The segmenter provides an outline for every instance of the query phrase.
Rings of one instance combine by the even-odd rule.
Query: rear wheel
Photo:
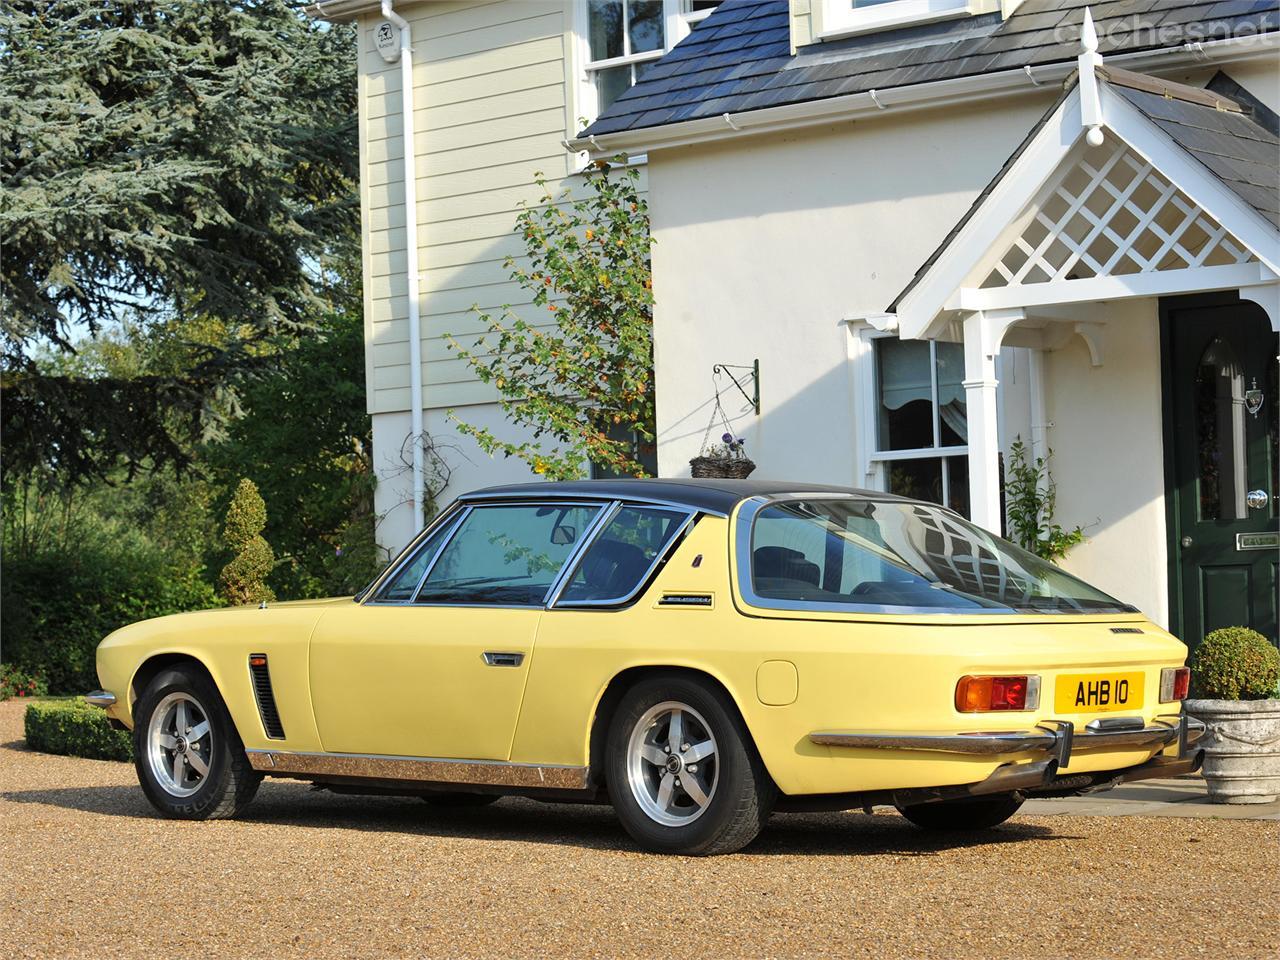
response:
[[[197,820],[228,818],[240,811],[254,796],[263,777],[250,767],[243,745],[218,692],[204,674],[187,666],[161,671],[146,688],[136,707],[134,732],[135,764],[141,786],[150,803],[166,817]]]
[[[721,692],[685,677],[669,676],[642,681],[624,695],[612,719],[607,739],[606,772],[610,800],[625,829],[641,845],[653,851],[691,855],[710,855],[737,851],[754,839],[767,819],[777,793],[731,701]]]
[[[953,832],[983,830],[997,826],[1012,817],[1022,805],[1024,799],[1014,794],[1003,794],[989,797],[944,801],[908,806],[901,806],[897,808],[904,817],[917,826],[927,830]]]

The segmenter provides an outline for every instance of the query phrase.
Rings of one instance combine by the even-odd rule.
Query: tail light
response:
[[[1032,675],[1017,675],[1013,676],[965,676],[956,684],[955,703],[957,711],[966,713],[1000,711],[1024,711],[1037,709],[1039,705],[1040,677]]]
[[[1184,700],[1189,694],[1190,669],[1184,666],[1176,668],[1165,668],[1161,670],[1160,693],[1159,698],[1161,703],[1166,703]]]

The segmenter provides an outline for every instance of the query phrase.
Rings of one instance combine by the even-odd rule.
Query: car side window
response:
[[[685,512],[646,506],[623,506],[608,523],[584,554],[567,586],[562,592],[556,604],[599,603],[625,600],[638,589],[655,560],[661,556],[682,527],[687,516]]]
[[[540,605],[601,507],[563,504],[477,506],[468,514],[441,553],[416,598],[417,602],[444,604]]]
[[[377,601],[404,602],[411,600],[425,571],[443,543],[452,523],[446,523],[423,543],[410,561],[390,580],[377,597]]]

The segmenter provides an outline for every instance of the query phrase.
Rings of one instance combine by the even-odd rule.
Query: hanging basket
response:
[[[694,478],[722,478],[745,479],[756,469],[756,463],[747,457],[718,458],[703,456],[699,456],[690,460],[691,471]]]

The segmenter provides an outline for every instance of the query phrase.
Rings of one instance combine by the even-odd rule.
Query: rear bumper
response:
[[[1204,724],[1183,714],[1157,717],[1149,727],[1138,718],[1117,718],[1095,721],[1078,730],[1071,721],[1045,720],[1029,731],[958,733],[893,733],[815,732],[808,737],[814,744],[855,749],[875,749],[950,753],[981,757],[1021,754],[1031,754],[1055,759],[1060,767],[1067,768],[1072,755],[1107,749],[1163,749],[1177,743],[1177,758],[1183,759],[1206,732]]]

